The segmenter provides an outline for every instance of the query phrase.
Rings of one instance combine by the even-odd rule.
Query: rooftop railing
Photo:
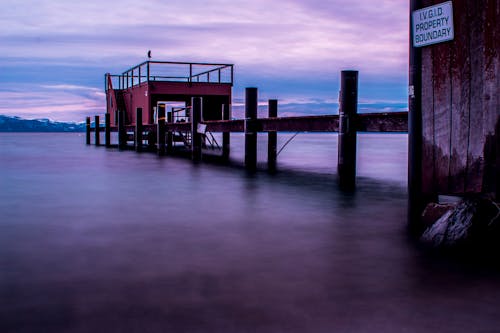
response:
[[[112,82],[111,86],[118,89],[125,89],[139,85],[145,82],[156,81],[183,82],[191,83],[195,82],[233,84],[234,71],[233,64],[190,63],[184,62],[152,61],[146,61],[125,71],[119,75],[108,75]],[[107,82],[106,89],[110,86]]]

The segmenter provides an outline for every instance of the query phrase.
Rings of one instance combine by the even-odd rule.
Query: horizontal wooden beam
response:
[[[381,113],[359,114],[357,116],[357,131],[366,132],[408,132],[408,112],[392,112],[390,113]]]
[[[255,120],[252,126],[256,131],[261,132],[277,131],[278,132],[338,132],[339,128],[339,115],[324,115],[319,116],[282,117],[276,118],[263,118]],[[390,113],[381,113],[357,114],[356,130],[362,132],[408,132],[408,112],[392,112]],[[244,120],[241,119],[237,120],[229,120],[207,121],[203,122],[207,127],[207,131],[214,132],[244,132],[245,124]],[[191,130],[191,123],[187,122],[177,123],[165,123],[166,131],[176,131],[183,132]],[[144,131],[156,131],[156,124],[146,124],[142,126]],[[126,130],[131,131],[135,130],[135,125],[127,125]],[[118,127],[111,127],[111,132],[116,132]],[[93,132],[95,128],[89,129]]]

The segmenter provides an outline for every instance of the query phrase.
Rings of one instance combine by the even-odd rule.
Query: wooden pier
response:
[[[147,150],[155,152],[159,155],[170,155],[181,152],[196,162],[202,161],[206,152],[213,156],[213,150],[218,150],[218,158],[222,161],[228,161],[230,154],[229,145],[231,133],[239,132],[245,134],[245,167],[250,171],[257,170],[257,133],[268,133],[268,170],[275,171],[277,167],[277,136],[279,132],[338,132],[338,168],[339,184],[342,189],[351,190],[355,189],[356,165],[356,132],[406,132],[408,128],[408,112],[357,114],[358,71],[342,71],[341,76],[340,103],[339,115],[327,115],[292,117],[278,117],[278,100],[268,100],[268,118],[257,118],[258,89],[254,87],[245,88],[245,119],[231,119],[231,94],[233,65],[195,64],[216,68],[204,71],[202,75],[193,72],[194,64],[184,63],[155,62],[155,64],[181,65],[189,69],[189,76],[157,75],[151,76],[151,65],[147,62],[131,69],[118,76],[106,75],[106,89],[108,108],[103,129],[98,115],[94,119],[95,126],[91,127],[91,119],[87,117],[87,128],[86,143],[91,144],[91,132],[94,132],[94,144],[100,145],[100,132],[105,131],[105,147],[115,146],[121,149],[134,149],[138,152]],[[220,70],[231,70],[229,82],[221,82]],[[166,110],[170,101],[184,103],[183,107]],[[111,132],[118,132],[118,143],[111,144]],[[218,144],[212,133],[222,133],[222,143]],[[211,81],[207,74],[217,72],[215,83]],[[112,78],[119,81],[119,89],[113,89]],[[148,74],[144,78],[139,70],[143,66]],[[150,97],[139,102],[144,95]],[[198,82],[205,75],[205,82]],[[125,103],[127,98],[134,103]]]
[[[240,132],[245,134],[245,167],[253,172],[257,167],[257,133],[268,133],[268,169],[273,172],[277,167],[277,136],[279,132],[338,132],[338,175],[340,187],[347,190],[355,189],[356,167],[356,132],[409,132],[408,167],[409,221],[421,229],[420,218],[426,205],[440,202],[439,196],[486,197],[500,202],[500,36],[500,5],[498,0],[458,0],[444,2],[437,0],[410,0],[410,18],[415,11],[428,10],[428,6],[448,6],[451,10],[446,14],[438,9],[432,12],[448,15],[446,22],[454,22],[454,35],[443,41],[422,45],[414,45],[412,39],[415,32],[410,32],[409,101],[409,112],[357,114],[357,97],[358,75],[357,71],[345,71],[341,73],[339,114],[298,117],[279,117],[278,100],[268,100],[268,118],[257,118],[258,90],[254,86],[245,90],[245,118],[234,120],[231,115],[233,64],[178,63],[146,61],[118,75],[105,74],[107,110],[103,129],[97,115],[94,120],[95,126],[91,127],[91,119],[87,118],[87,144],[91,144],[93,131],[95,144],[100,145],[100,132],[105,131],[105,146],[112,146],[109,133],[118,132],[118,148],[155,151],[160,155],[172,155],[180,149],[195,162],[203,160],[208,148],[220,150],[219,158],[226,162],[230,155],[230,133]],[[211,133],[222,133],[222,143],[218,143]],[[435,26],[428,22],[420,27]],[[178,103],[174,108],[168,103]]]

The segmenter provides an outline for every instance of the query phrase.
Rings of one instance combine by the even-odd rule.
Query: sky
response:
[[[359,112],[407,111],[408,59],[408,24],[409,2],[404,0],[174,0],[99,0],[74,1],[58,0],[1,0],[0,18],[0,114],[32,118],[46,118],[59,121],[81,121],[87,116],[105,113],[104,73],[118,74],[146,60],[148,50],[152,51],[153,60],[172,61],[230,63],[235,65],[233,105],[242,105],[245,87],[259,87],[259,102],[264,103],[271,98],[279,99],[279,115],[334,114],[338,112],[338,98],[340,71],[359,70]]]

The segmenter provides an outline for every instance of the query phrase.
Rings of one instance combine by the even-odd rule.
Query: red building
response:
[[[107,111],[110,115],[112,126],[117,124],[117,113],[119,109],[125,111],[125,125],[135,124],[136,108],[142,108],[142,124],[154,124],[156,120],[156,112],[158,105],[165,104],[167,111],[178,110],[183,110],[183,116],[189,116],[189,109],[192,97],[202,97],[202,120],[222,120],[223,105],[231,105],[231,99],[234,73],[232,64],[187,63],[156,61],[146,61],[125,71],[119,75],[105,74],[105,80],[107,103]]]

